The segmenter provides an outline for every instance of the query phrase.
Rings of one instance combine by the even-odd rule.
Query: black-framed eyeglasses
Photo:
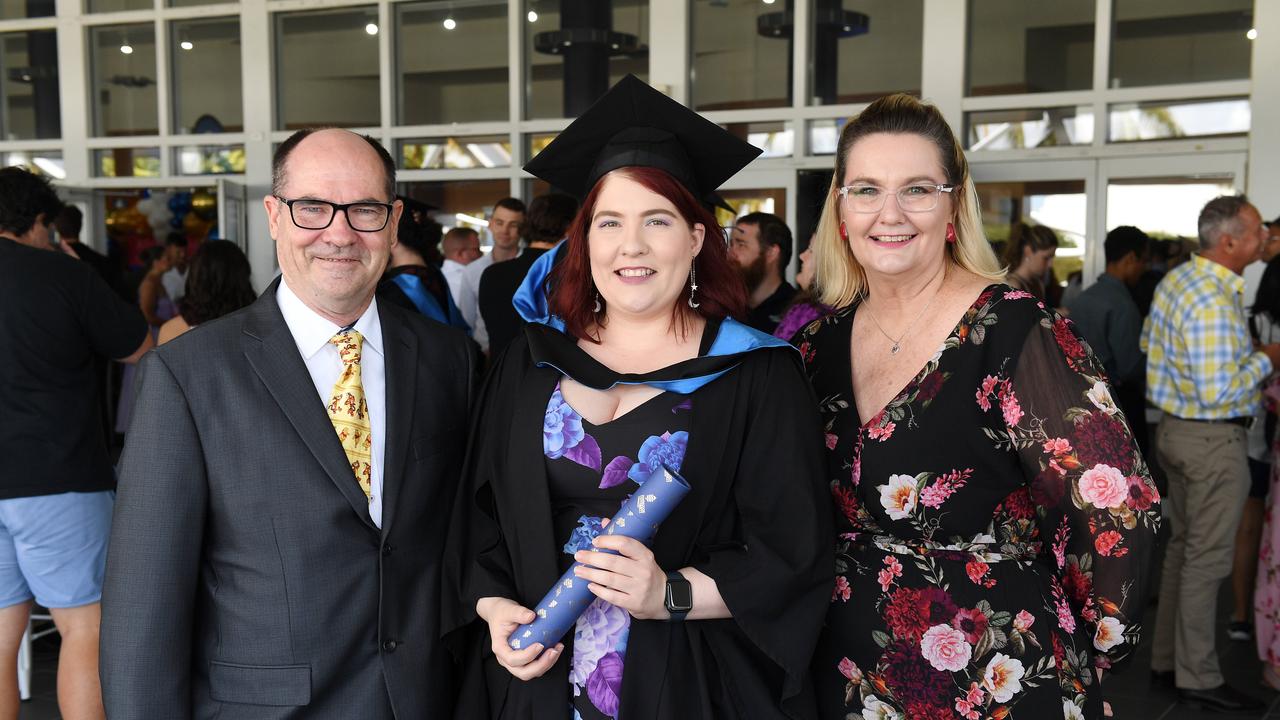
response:
[[[388,223],[394,205],[387,203],[363,202],[339,204],[323,200],[307,198],[289,200],[277,195],[277,199],[289,207],[292,222],[301,229],[314,230],[322,230],[330,226],[340,210],[345,215],[348,223],[353,230],[364,232],[375,232],[383,230]]]
[[[839,187],[837,191],[842,198],[846,209],[854,213],[875,213],[882,209],[888,195],[892,194],[896,195],[899,207],[906,212],[926,212],[935,209],[942,194],[954,192],[958,186],[946,184],[936,184],[918,183],[891,190],[868,184],[860,184]]]

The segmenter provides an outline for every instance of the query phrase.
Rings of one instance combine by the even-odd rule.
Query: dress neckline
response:
[[[870,418],[864,421],[858,409],[852,374],[852,358],[850,354],[850,368],[844,379],[850,400],[850,404],[860,432],[870,429],[870,424],[885,413],[897,400],[905,395],[914,386],[920,383],[930,366],[934,357],[938,358],[940,363],[942,354],[946,352],[948,342],[957,335],[971,313],[983,299],[988,297],[988,292],[1006,283],[989,283],[982,289],[970,304],[952,329],[940,342],[937,350],[906,383],[900,390],[896,393]],[[851,353],[852,331],[853,320],[861,303],[855,302],[849,306],[849,310],[845,316],[841,335],[846,353]]]

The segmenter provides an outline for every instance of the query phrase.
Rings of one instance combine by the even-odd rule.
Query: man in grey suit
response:
[[[107,714],[113,720],[280,719],[405,720],[449,716],[455,691],[451,662],[438,637],[442,534],[461,471],[475,356],[462,333],[374,299],[403,207],[394,197],[394,162],[375,140],[342,130],[300,131],[280,146],[274,160],[272,193],[264,201],[282,275],[252,306],[189,332],[147,356],[121,467],[103,602],[101,673]]]

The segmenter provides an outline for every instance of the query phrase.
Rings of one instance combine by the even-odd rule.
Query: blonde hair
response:
[[[954,221],[957,237],[957,242],[947,244],[948,259],[957,266],[993,281],[1002,281],[1005,273],[984,234],[977,194],[961,147],[951,128],[935,106],[904,93],[879,98],[844,126],[837,148],[835,170],[813,243],[815,270],[814,285],[821,302],[834,307],[844,307],[866,293],[866,275],[847,242],[839,234],[840,219],[838,190],[843,181],[851,149],[857,141],[869,135],[881,133],[918,135],[931,142],[937,148],[948,183],[957,186]]]

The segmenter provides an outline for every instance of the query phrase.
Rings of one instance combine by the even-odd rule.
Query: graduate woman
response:
[[[832,513],[822,474],[819,421],[797,351],[730,318],[744,310],[745,291],[727,259],[723,236],[704,200],[760,152],[629,75],[562,133],[525,170],[585,200],[563,244],[536,262],[516,301],[529,326],[497,361],[483,392],[470,461],[471,486],[461,492],[453,534],[461,597],[445,628],[479,618],[473,638],[474,673],[463,687],[459,715],[468,717],[574,719],[807,718],[816,713],[807,668],[833,584]],[[576,558],[593,567],[580,571],[596,598],[561,644],[510,650],[507,638]],[[660,463],[680,472],[693,489],[660,528],[651,549],[626,537],[593,535]]]

